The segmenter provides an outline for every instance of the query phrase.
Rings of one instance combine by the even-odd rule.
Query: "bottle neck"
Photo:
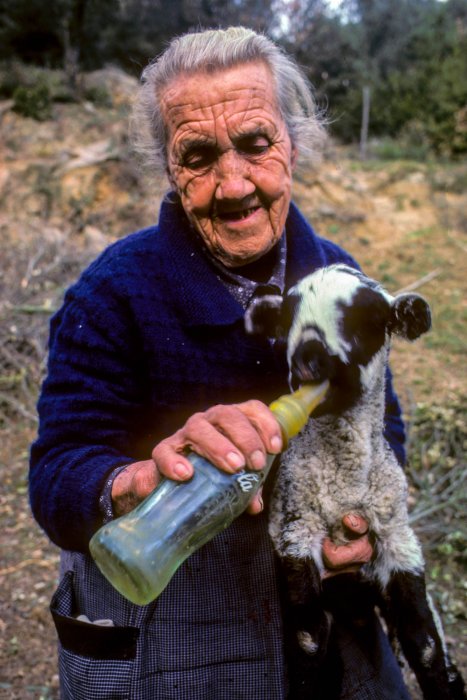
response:
[[[290,439],[299,433],[305,425],[313,411],[324,399],[330,383],[326,380],[319,385],[311,384],[305,384],[292,394],[282,396],[270,404],[270,408],[278,421],[281,427],[285,449]]]

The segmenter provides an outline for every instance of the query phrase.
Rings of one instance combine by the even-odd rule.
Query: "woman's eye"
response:
[[[268,150],[270,146],[270,141],[264,136],[260,136],[256,135],[242,138],[238,143],[237,146],[240,151],[248,155],[259,155],[264,153]]]
[[[216,153],[214,148],[206,147],[202,147],[190,150],[183,156],[182,162],[183,166],[192,169],[200,169],[208,166],[216,159]]]

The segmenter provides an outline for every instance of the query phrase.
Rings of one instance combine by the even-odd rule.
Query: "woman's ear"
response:
[[[165,170],[167,178],[171,187],[174,191],[175,192],[177,192],[177,186],[175,180],[172,175],[170,171],[169,166],[167,165]]]

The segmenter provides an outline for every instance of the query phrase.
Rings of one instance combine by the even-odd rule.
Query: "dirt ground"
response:
[[[44,364],[48,320],[66,288],[86,263],[115,238],[154,221],[162,189],[140,174],[129,156],[126,131],[128,100],[132,87],[122,79],[112,91],[112,103],[104,108],[88,103],[54,106],[54,120],[40,123],[20,117],[0,103],[0,152],[4,153],[0,168],[0,229],[3,261],[0,282],[0,314],[1,326],[0,383],[1,429],[0,452],[1,493],[0,498],[0,698],[24,700],[58,698],[54,632],[47,606],[57,581],[58,553],[32,520],[27,500],[27,454],[35,432],[34,403]],[[408,424],[414,428],[411,502],[420,515],[415,523],[426,546],[428,584],[444,620],[449,649],[467,676],[465,551],[466,535],[459,504],[465,484],[465,467],[459,463],[458,455],[467,445],[465,414],[465,330],[467,287],[466,240],[467,168],[466,164],[369,160],[361,164],[349,150],[330,146],[318,170],[297,174],[294,197],[317,230],[347,248],[365,269],[393,292],[414,285],[433,306],[434,330],[414,347],[397,342],[391,354],[396,383]],[[418,443],[417,418],[424,410],[432,412],[426,426],[444,425],[424,443]],[[447,454],[445,447],[455,433],[455,449]],[[451,478],[450,491],[443,486]]]

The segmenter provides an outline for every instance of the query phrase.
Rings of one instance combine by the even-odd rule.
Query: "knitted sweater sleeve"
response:
[[[143,403],[143,382],[139,376],[141,367],[136,348],[135,333],[128,315],[125,319],[125,305],[112,291],[110,282],[93,281],[92,271],[88,276],[88,283],[81,281],[67,293],[64,305],[52,320],[47,378],[44,383],[38,406],[40,425],[38,437],[31,450],[30,477],[30,501],[34,516],[53,542],[65,549],[87,551],[89,539],[102,522],[99,499],[108,474],[118,466],[134,461],[131,455],[136,425]]]

